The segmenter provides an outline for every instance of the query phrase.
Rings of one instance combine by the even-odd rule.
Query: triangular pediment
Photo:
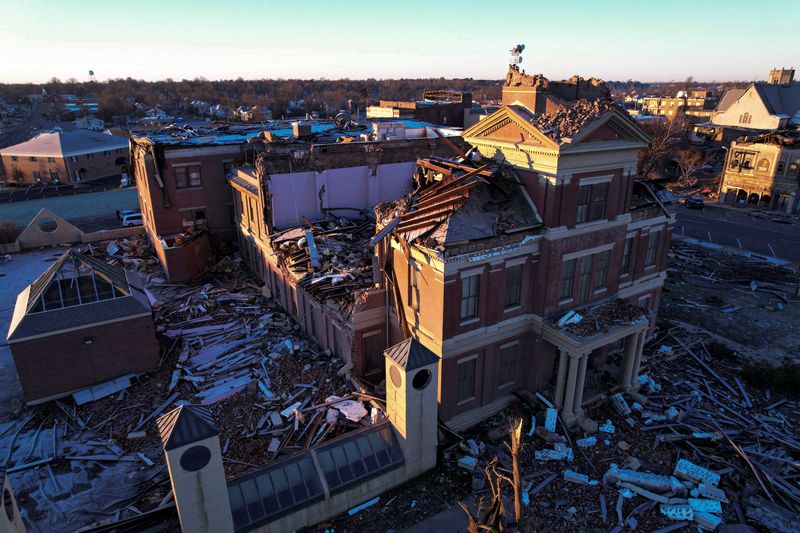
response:
[[[587,124],[575,135],[569,139],[569,145],[583,144],[597,142],[606,142],[621,141],[645,143],[649,143],[652,138],[640,127],[638,123],[624,112],[613,107],[597,119]]]
[[[521,145],[536,146],[557,149],[559,145],[531,124],[532,114],[528,109],[520,105],[506,105],[471,127],[464,131],[462,136],[468,143],[470,140],[495,141]]]

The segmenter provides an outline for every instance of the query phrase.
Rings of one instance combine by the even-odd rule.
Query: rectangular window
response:
[[[94,159],[94,154],[92,153],[87,153],[86,156],[87,160],[91,160]]]
[[[36,182],[40,182],[41,180],[41,175],[40,171],[34,171],[33,174],[34,178]]]
[[[409,261],[409,305],[414,310],[419,310],[419,302],[420,298],[419,289],[419,266],[413,259]]]
[[[561,284],[560,299],[565,300],[563,299],[571,298],[573,294],[573,289],[576,264],[577,260],[573,259],[572,260],[564,261],[562,265],[562,271]]]
[[[462,320],[474,318],[478,317],[479,291],[480,281],[481,275],[477,274],[462,279],[461,308],[460,316]]]
[[[55,163],[55,158],[53,157],[48,157],[47,160],[48,163]]]
[[[591,186],[581,186],[579,189],[579,197],[577,209],[577,215],[576,219],[577,223],[588,222],[590,200],[591,196]]]
[[[383,366],[383,353],[384,345],[382,332],[379,330],[362,335],[362,344],[365,361],[365,371],[370,372],[379,371]]]
[[[781,173],[784,171],[785,167],[785,163],[784,161],[780,161],[777,163],[777,167],[776,172]]]
[[[37,160],[36,156],[30,156],[29,159],[32,162],[36,162]]]
[[[649,237],[646,251],[645,266],[648,267],[654,266],[656,263],[656,254],[658,246],[658,242],[659,232],[651,232]]]
[[[594,285],[594,289],[598,290],[606,287],[607,281],[609,252],[604,252],[597,254],[596,259]]]
[[[622,274],[630,274],[631,270],[631,254],[633,243],[633,238],[628,238],[625,242],[622,261]]]
[[[591,274],[592,256],[585,256],[578,259],[578,305],[581,305],[587,303],[589,299]]]
[[[500,386],[509,384],[515,382],[517,359],[517,353],[518,343],[501,349],[500,352],[500,379],[499,384]]]
[[[111,151],[107,150],[103,152],[103,154],[105,157],[109,157],[111,153],[109,152]]]
[[[181,189],[201,187],[202,186],[201,169],[199,165],[175,167],[174,168],[176,188]]]
[[[523,271],[523,265],[515,265],[515,266],[507,268],[506,273],[505,307],[507,308],[519,305],[521,300],[522,279]]]
[[[606,213],[606,208],[608,189],[608,183],[598,183],[600,184],[585,185],[579,186],[579,196],[576,223],[598,220],[604,218]]]
[[[17,157],[18,156],[11,156],[11,161],[17,162],[16,161],[18,160]]]
[[[457,366],[458,370],[458,396],[457,400],[460,402],[474,398],[476,358],[474,357],[471,359],[459,362]]]

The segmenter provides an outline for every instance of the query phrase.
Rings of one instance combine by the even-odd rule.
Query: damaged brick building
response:
[[[623,390],[635,390],[645,336],[658,308],[674,216],[655,190],[634,180],[638,152],[650,139],[627,115],[606,101],[607,89],[598,81],[559,82],[557,94],[548,93],[546,80],[538,75],[527,83],[538,88],[529,102],[544,111],[537,113],[517,103],[507,105],[464,132],[464,139],[475,148],[457,162],[430,159],[419,163],[430,184],[399,201],[377,207],[379,236],[386,236],[376,253],[389,299],[390,346],[409,334],[440,357],[439,416],[456,429],[467,427],[507,405],[516,389],[548,390],[568,424],[579,423],[589,432],[597,426],[582,413],[587,370],[604,362],[610,350],[622,349],[624,356],[617,383]],[[506,86],[516,98],[521,74],[512,66]],[[569,93],[590,98],[569,99]]]

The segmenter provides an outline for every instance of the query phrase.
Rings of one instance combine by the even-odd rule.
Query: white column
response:
[[[641,359],[645,342],[646,334],[646,329],[637,335],[635,358],[632,371],[632,374],[630,378],[630,386],[635,389],[638,385],[638,379],[641,363]]]
[[[566,386],[566,390],[562,412],[565,418],[571,418],[575,416],[573,411],[574,405],[576,384],[579,362],[578,358],[576,355],[569,353],[569,369]]]
[[[556,382],[554,405],[558,408],[562,408],[564,401],[564,394],[567,366],[567,352],[559,348],[559,359]]]
[[[628,335],[625,339],[624,352],[621,371],[621,384],[626,391],[630,387],[638,342],[639,334]]]
[[[583,413],[582,404],[586,373],[589,354],[581,354],[579,360],[579,364],[578,368],[574,404],[574,410],[576,415],[580,417]]]

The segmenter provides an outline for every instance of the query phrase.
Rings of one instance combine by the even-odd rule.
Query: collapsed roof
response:
[[[448,247],[476,240],[484,240],[538,228],[542,225],[541,217],[510,168],[491,162],[475,167],[454,161],[439,158],[419,159],[416,180],[419,186],[415,191],[397,201],[380,204],[376,209],[379,225],[385,227],[392,225],[394,234],[407,243],[416,243],[441,253],[445,252]]]

